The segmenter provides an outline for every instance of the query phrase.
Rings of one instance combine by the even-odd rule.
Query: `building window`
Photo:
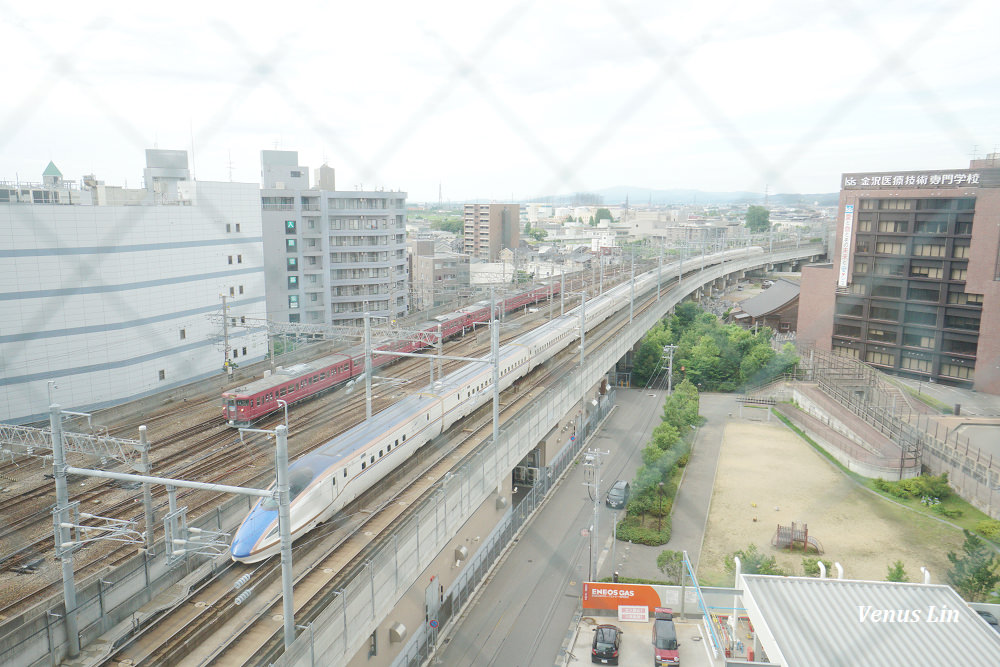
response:
[[[233,256],[228,256],[228,264],[231,265],[233,264]]]
[[[934,337],[916,333],[904,333],[902,343],[904,346],[924,348],[925,349],[933,349],[934,345]]]
[[[953,247],[952,258],[969,258],[969,253],[970,247],[967,245],[961,244],[955,244]]]
[[[854,273],[861,275],[868,274],[869,265],[867,261],[856,261],[854,265]]]
[[[942,341],[942,349],[946,352],[974,356],[977,352],[977,342],[948,339]]]
[[[244,287],[243,285],[239,285],[238,288],[238,293],[242,295],[243,293],[244,295]]]
[[[871,319],[875,319],[887,321],[898,321],[899,310],[895,308],[890,308],[873,305],[870,309],[869,316]]]
[[[958,315],[946,314],[944,326],[947,328],[960,329],[978,332],[980,321],[978,318],[962,316]]]
[[[300,321],[300,315],[297,313],[293,314],[289,314],[288,319],[289,323],[299,323]]]
[[[300,170],[291,170],[290,173],[290,177],[295,178],[301,178],[302,174]]]
[[[297,252],[297,239],[292,238],[290,239],[286,239],[286,252]]]
[[[894,364],[895,358],[893,354],[888,352],[867,351],[865,355],[865,361],[874,364],[887,366],[891,366]]]
[[[181,329],[180,332],[180,338],[181,340],[185,340],[186,338],[186,331],[185,329]]]
[[[235,226],[235,230],[238,234],[241,230],[241,225],[240,223],[236,223]]]
[[[226,225],[226,233],[230,233],[231,231],[231,226],[228,222]]]
[[[159,370],[158,375],[160,381],[166,380],[165,379],[165,370]]]
[[[297,224],[295,220],[285,220],[285,230],[286,234],[295,234],[297,230]]]
[[[871,292],[872,297],[877,297],[900,298],[902,291],[900,285],[884,284],[873,285]]]
[[[912,277],[922,278],[941,279],[943,276],[943,270],[941,266],[919,264],[915,263],[911,266],[909,275]]]
[[[289,257],[286,259],[287,271],[298,271],[298,261],[296,257]]]
[[[950,280],[958,280],[965,281],[967,278],[967,267],[952,267],[950,274]]]
[[[288,295],[288,305],[289,309],[295,309],[299,308],[299,295]]]
[[[287,288],[290,290],[298,289],[299,285],[299,281],[298,276],[292,275],[288,276],[287,283]]]
[[[910,287],[907,296],[908,300],[937,302],[940,297],[940,291],[936,288],[926,288]]]
[[[231,286],[230,286],[229,290],[230,296],[235,296],[235,288]]]
[[[237,255],[237,263],[242,263],[242,255]]]
[[[961,379],[970,380],[974,380],[974,369],[970,367],[960,365],[951,363],[942,363],[940,366],[939,375]]]
[[[901,357],[900,368],[902,369],[919,372],[927,373],[931,373],[932,364],[930,360],[926,359],[919,359],[904,355]]]
[[[242,347],[242,353],[244,357],[247,356],[247,347]]]
[[[944,257],[946,248],[943,244],[915,244],[913,248],[913,256],[930,257]]]
[[[876,243],[875,248],[875,252],[881,254],[904,255],[906,248],[905,243],[880,242],[882,241]]]
[[[851,338],[860,338],[861,332],[860,326],[855,326],[844,324],[835,324],[834,329],[834,335]]]
[[[966,293],[959,290],[960,291],[949,291],[948,298],[948,303],[952,305],[977,305],[981,306],[983,302],[983,294]]]

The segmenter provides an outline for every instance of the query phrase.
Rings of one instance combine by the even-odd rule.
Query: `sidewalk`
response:
[[[656,566],[657,556],[664,550],[687,551],[689,559],[696,573],[710,506],[722,436],[730,415],[735,409],[735,394],[702,394],[700,398],[700,413],[707,420],[700,428],[695,438],[689,462],[685,470],[672,511],[672,532],[670,541],[664,546],[647,546],[618,541],[615,547],[615,564],[621,577],[663,580],[663,575]],[[611,577],[615,569],[608,554],[600,571],[602,577]],[[643,447],[649,441],[650,433],[645,433]]]

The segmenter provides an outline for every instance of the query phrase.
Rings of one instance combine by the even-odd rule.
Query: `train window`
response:
[[[403,442],[407,441],[406,440],[406,436],[404,433],[402,437]]]
[[[316,382],[319,380],[319,375],[315,375],[317,376],[313,376],[311,382],[315,383]]]
[[[395,441],[395,445],[398,446],[399,442],[399,439],[396,439]]]
[[[333,476],[331,478],[332,485],[336,485],[336,478],[337,477]]]
[[[348,474],[348,470],[345,468],[343,471],[343,476],[346,478]]]
[[[391,451],[392,445],[387,445],[386,449],[387,453],[389,451]]]
[[[380,450],[379,453],[379,457],[382,457],[384,454],[383,450]]]
[[[326,378],[326,373],[324,372],[320,374],[320,380],[325,380]]]
[[[370,462],[373,463],[375,462],[375,457],[374,455],[370,457]]]
[[[286,394],[286,387],[283,387],[280,389],[279,396],[285,396]]]
[[[366,462],[362,461],[361,463],[361,467],[363,471],[366,467]]]

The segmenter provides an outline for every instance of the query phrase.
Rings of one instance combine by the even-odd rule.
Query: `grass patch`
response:
[[[772,409],[775,415],[792,430],[846,474],[881,497],[909,508],[926,516],[944,520],[974,532],[987,540],[1000,542],[978,532],[977,525],[991,518],[954,493],[940,502],[939,506],[950,514],[961,513],[949,519],[940,510],[936,511],[931,507],[924,505],[919,498],[906,499],[895,497],[877,487],[875,479],[862,476],[849,470],[783,415],[777,411]]]
[[[645,579],[643,578],[625,577],[619,576],[618,583],[654,585],[673,586],[677,584],[672,584],[666,581]],[[613,583],[613,577],[604,577],[598,581],[605,583]]]
[[[933,397],[916,390],[905,384],[897,385],[905,391],[912,397],[918,400],[928,406],[944,414],[953,414],[953,407]]]

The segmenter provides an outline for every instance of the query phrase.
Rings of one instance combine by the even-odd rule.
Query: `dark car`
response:
[[[592,662],[597,663],[617,665],[619,662],[619,652],[622,634],[622,631],[616,626],[608,624],[596,626],[592,649]]]
[[[1000,623],[998,623],[998,620],[995,615],[988,611],[980,610],[976,610],[979,615],[995,630],[1000,631]]]
[[[629,500],[630,496],[630,486],[628,482],[624,480],[617,480],[608,492],[606,496],[606,505],[611,508],[620,509],[625,507]]]

